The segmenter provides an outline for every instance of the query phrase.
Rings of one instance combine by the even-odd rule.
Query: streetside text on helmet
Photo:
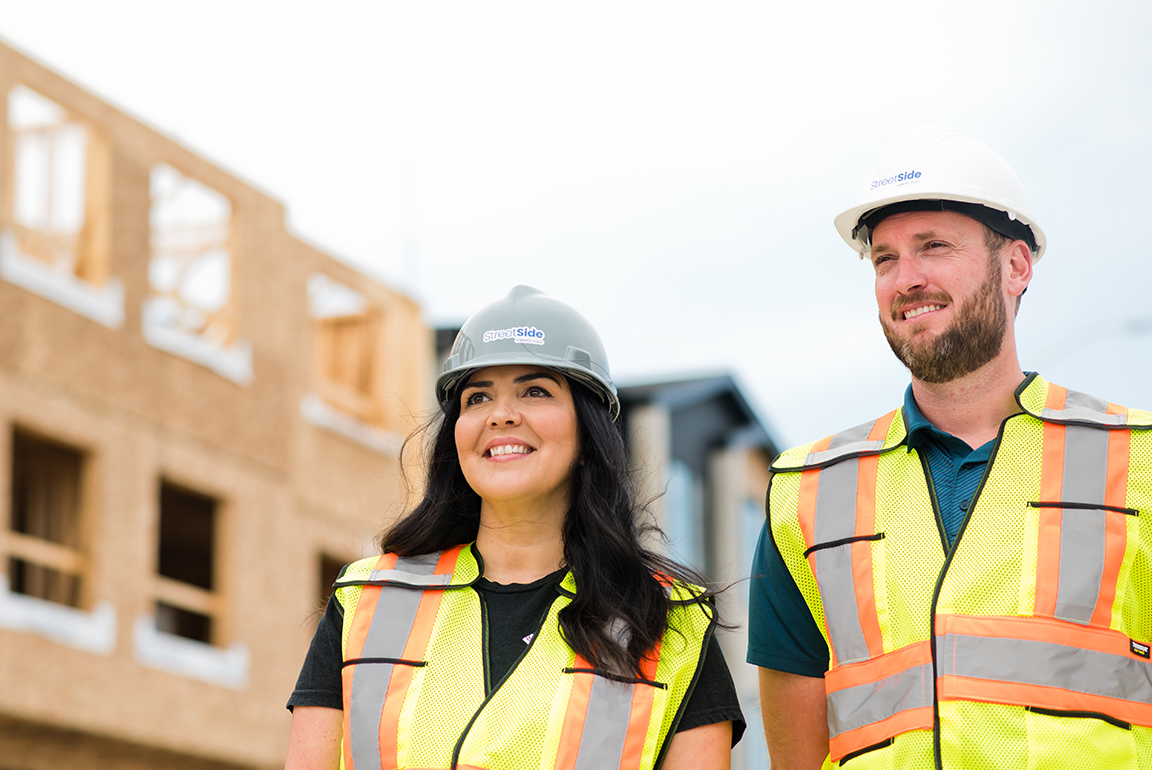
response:
[[[1004,159],[990,148],[969,135],[944,125],[930,124],[908,130],[894,137],[885,147],[876,165],[864,185],[858,203],[835,217],[835,226],[842,238],[864,258],[869,254],[871,233],[880,220],[889,215],[912,210],[949,210],[970,216],[1012,240],[1023,240],[1030,246],[1035,264],[1043,256],[1047,240],[1031,213],[1030,206],[1021,181]]]
[[[621,410],[617,390],[611,378],[607,357],[599,335],[588,321],[571,307],[529,286],[515,286],[504,298],[475,312],[465,323],[456,337],[451,352],[435,384],[438,401],[443,407],[458,383],[475,370],[489,366],[510,365],[535,365],[554,369],[586,385],[606,403],[611,418],[615,420]]]

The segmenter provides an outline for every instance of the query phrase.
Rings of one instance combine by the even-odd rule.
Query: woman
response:
[[[312,644],[288,708],[294,709],[287,768],[482,768],[486,770],[644,768],[709,770],[729,767],[730,749],[745,727],[729,674],[712,634],[716,615],[699,576],[645,549],[628,478],[623,438],[614,424],[620,406],[599,336],[575,310],[529,287],[517,286],[507,297],[475,313],[462,327],[436,386],[442,415],[428,460],[426,490],[420,505],[382,535],[382,555],[346,567]]]

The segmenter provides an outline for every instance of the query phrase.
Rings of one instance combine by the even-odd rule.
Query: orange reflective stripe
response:
[[[346,644],[345,660],[359,658],[371,625],[371,620],[380,594],[379,590],[362,590],[357,605],[357,611],[354,615]],[[343,733],[342,742],[345,761],[345,770],[353,770],[354,766],[351,749],[351,726],[350,722],[351,708],[351,681],[356,667],[342,667]],[[377,561],[374,569],[389,569],[393,567],[398,557],[394,554],[383,554]],[[367,612],[359,612],[362,607]]]
[[[1034,614],[1051,617],[1055,614],[1058,590],[1060,558],[1062,509],[1056,508],[1040,508],[1037,515],[1039,519]],[[1043,426],[1043,440],[1040,501],[1061,501],[1064,466],[1066,427],[1060,424],[1045,422]],[[1049,409],[1059,410],[1064,408],[1068,389],[1050,383],[1045,406]]]
[[[800,477],[799,500],[799,524],[807,549],[814,544],[814,522],[819,476],[819,469],[812,469],[801,472]],[[812,451],[822,451],[827,449],[833,436],[829,436],[813,444]]]
[[[843,733],[829,740],[830,759],[835,763],[848,754],[877,744],[903,733],[915,730],[926,730],[930,731],[934,729],[934,709],[930,706],[920,708],[910,709],[899,712],[886,719]]]
[[[1017,617],[985,617],[961,615],[937,615],[936,632],[939,637],[949,633],[977,636],[1027,640],[1058,644],[1117,655],[1123,655],[1142,662],[1146,659],[1131,652],[1129,638],[1119,631],[1088,626],[1047,618]]]
[[[883,637],[876,608],[871,549],[872,541],[860,541],[852,544],[852,568],[860,623],[870,656],[876,657],[884,654]],[[875,534],[875,504],[879,457],[874,455],[859,458],[855,536],[869,536]],[[892,411],[875,422],[867,437],[869,441],[884,440],[897,411]]]
[[[908,669],[931,662],[931,642],[926,640],[912,644],[871,660],[846,665],[826,672],[825,677],[826,692],[830,693],[846,688],[876,682]]]
[[[1055,687],[949,676],[943,676],[936,682],[940,700],[963,700],[1024,706],[1034,706],[1071,711],[1087,711],[1105,714],[1138,725],[1152,727],[1152,705],[1067,690]]]
[[[380,718],[379,743],[384,770],[390,770],[398,765],[398,739],[400,714],[415,671],[412,666],[404,665],[393,668]],[[402,656],[405,660],[424,660],[444,591],[440,590],[425,590],[422,594],[412,629],[405,644]],[[461,552],[465,545],[442,551],[432,574],[452,574]]]
[[[634,688],[628,731],[625,740],[620,763],[620,770],[634,770],[640,766],[643,755],[643,751],[653,707],[655,688],[650,686],[639,686]],[[662,639],[652,651],[641,660],[641,676],[649,681],[655,681]]]
[[[1105,547],[1103,572],[1098,600],[1090,621],[1093,626],[1110,627],[1112,618],[1112,609],[1115,599],[1119,576],[1127,544],[1127,516],[1110,515],[1105,518]],[[1117,507],[1126,507],[1129,467],[1131,433],[1126,430],[1111,430],[1109,434],[1105,505]],[[1109,403],[1108,414],[1128,414],[1126,409]]]
[[[575,768],[593,683],[594,675],[590,673],[577,673],[572,675],[572,684],[560,737],[554,770],[571,770]],[[579,669],[592,669],[591,665],[577,654],[572,667]]]
[[[344,659],[348,660],[361,657],[362,650],[371,625],[370,621],[375,609],[380,594],[379,590],[362,590],[358,601],[356,614],[353,618],[346,645]],[[395,564],[398,558],[396,554],[385,554],[379,557],[375,569],[391,569]],[[358,610],[363,607],[369,610],[364,614]]]

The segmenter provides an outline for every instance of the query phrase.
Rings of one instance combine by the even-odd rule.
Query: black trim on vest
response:
[[[916,449],[916,453],[921,465],[922,473],[925,480],[942,547],[943,552],[946,556],[950,547],[945,526],[942,518],[942,514],[934,481],[927,460],[926,453]]]
[[[849,537],[827,542],[815,544],[804,551],[803,555],[805,559],[812,553],[821,550],[828,549],[857,542],[882,540],[886,537],[884,532],[879,532],[871,535],[861,535]]]
[[[663,683],[652,680],[648,680],[642,677],[626,677],[613,674],[601,669],[593,668],[583,668],[567,667],[561,670],[566,674],[588,673],[607,679],[624,684],[641,684],[651,686],[660,689],[668,689],[668,685]]]
[[[694,690],[703,667],[707,649],[713,635],[717,621],[715,609],[711,606],[712,600],[708,599],[709,624],[703,636],[697,660],[696,668],[691,681],[682,698],[677,711],[670,724],[662,745],[656,756],[653,767],[659,769],[662,765],[679,723],[686,709],[689,700]],[[700,612],[706,611],[701,603]]]
[[[1023,415],[1032,418],[1028,413],[1022,412],[1005,418],[1001,423],[982,477],[966,511],[951,547],[947,549],[944,563],[941,568],[932,595],[929,624],[929,636],[934,684],[939,681],[939,666],[937,658],[936,625],[937,606],[941,590],[952,560],[985,486],[1001,446],[1006,426],[1011,418]],[[936,770],[944,770],[942,761],[939,707],[939,688],[933,686],[933,706],[934,724],[933,729],[934,761]]]
[[[1102,510],[1120,513],[1131,516],[1139,516],[1139,509],[1094,503],[1061,502],[1029,501],[1028,506],[1036,508],[1051,508],[1085,510]]]
[[[905,435],[900,441],[890,446],[872,450],[864,450],[842,454],[822,462],[795,466],[779,467],[774,464],[769,469],[774,473],[799,472],[808,470],[823,469],[844,461],[863,457],[878,456],[907,445],[907,430],[905,425]]]
[[[350,659],[342,662],[341,668],[352,665],[363,664],[382,664],[405,665],[413,667],[423,667],[427,665],[427,661],[418,661],[395,658],[379,657],[362,658]]]
[[[1121,729],[1132,730],[1132,724],[1114,717],[1097,712],[1087,711],[1059,710],[1030,706],[1026,706],[1025,710],[1035,713],[1054,717],[1073,718],[1083,718],[1098,719]]]
[[[893,745],[895,738],[890,738],[886,740],[849,753],[839,760],[839,764],[841,767],[850,760],[871,752]]]
[[[496,695],[501,687],[512,675],[540,637],[540,630],[551,613],[551,607],[562,598],[557,596],[544,614],[539,625],[522,652],[498,683],[487,689],[485,697],[463,729],[453,749],[450,768],[456,770],[459,760],[459,755],[470,730],[486,706]],[[484,599],[480,591],[476,591],[481,608],[482,618],[482,634],[484,679],[487,688],[490,674],[488,659],[488,641],[487,618]],[[482,568],[482,563],[478,563]]]

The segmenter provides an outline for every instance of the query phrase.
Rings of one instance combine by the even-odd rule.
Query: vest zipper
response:
[[[460,752],[471,728],[485,707],[495,696],[500,688],[513,674],[519,665],[528,654],[539,637],[544,624],[551,614],[551,610],[555,603],[564,597],[559,595],[543,614],[540,622],[524,650],[515,661],[501,680],[494,687],[488,688],[489,680],[488,645],[488,629],[486,605],[481,591],[475,590],[480,598],[483,635],[483,653],[484,673],[486,689],[486,696],[467,723],[461,733],[454,747],[451,760],[450,769],[457,770]]]
[[[951,547],[947,548],[945,561],[939,573],[932,597],[929,634],[933,681],[933,703],[934,723],[933,734],[935,770],[943,770],[940,735],[939,700],[937,684],[939,678],[937,656],[935,622],[938,600],[946,574],[989,476],[1001,445],[1005,428],[1009,420],[1021,413],[1016,413],[1004,419],[1000,425],[996,439],[978,487],[969,504]],[[946,538],[939,510],[937,510],[938,524],[942,538]],[[939,508],[933,493],[933,502],[934,510]],[[926,465],[926,461],[921,457],[921,463]]]

